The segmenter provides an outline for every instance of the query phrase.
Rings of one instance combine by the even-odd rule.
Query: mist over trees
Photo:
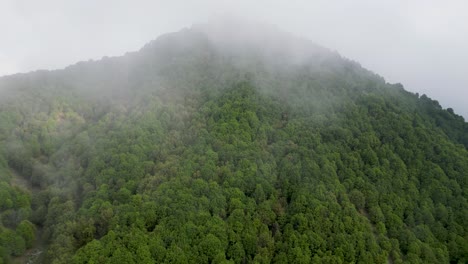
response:
[[[140,50],[123,56],[79,63],[58,71],[40,71],[0,78],[0,263],[8,263],[34,249],[44,251],[36,261],[46,263],[392,263],[464,263],[468,261],[467,231],[468,123],[450,109],[444,110],[435,100],[405,91],[402,85],[386,83],[384,79],[334,52],[271,27],[246,23],[239,26],[230,21],[222,24],[202,24],[160,37]]]

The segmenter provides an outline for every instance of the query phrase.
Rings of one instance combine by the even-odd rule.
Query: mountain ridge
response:
[[[389,84],[381,77],[336,53],[308,43],[284,34],[265,37],[251,26],[246,33],[218,29],[204,29],[202,25],[165,35],[124,56],[78,63],[61,70],[20,75],[0,78],[0,88],[10,91],[0,104],[0,236],[0,259],[5,262],[34,246],[36,228],[47,247],[40,259],[45,263],[242,263],[354,263],[464,263],[468,256],[465,223],[468,205],[466,182],[468,175],[468,126],[464,119],[426,96],[405,91],[401,84]],[[33,193],[9,184],[12,176],[13,170],[37,191]],[[251,42],[229,41],[242,33]],[[202,30],[214,30],[213,37]]]

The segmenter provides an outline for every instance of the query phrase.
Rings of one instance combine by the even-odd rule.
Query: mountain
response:
[[[328,49],[270,26],[248,22],[229,21],[202,24],[161,36],[138,51],[96,61],[81,62],[61,70],[12,75],[0,78],[0,262],[75,263],[466,263],[468,259],[468,235],[466,223],[468,218],[468,123],[450,109],[442,109],[436,100],[406,91],[401,84],[389,84],[381,77]]]

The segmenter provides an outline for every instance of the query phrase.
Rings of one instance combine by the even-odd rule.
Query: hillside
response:
[[[433,99],[408,92],[399,84],[392,84],[356,63],[311,42],[263,25],[203,24],[161,36],[138,51],[123,56],[78,63],[61,70],[12,75],[0,78],[0,264],[15,261],[29,249],[35,250],[39,241],[45,242],[43,253],[34,261],[46,263],[462,263],[468,262],[468,185],[468,123],[450,109],[445,110]]]

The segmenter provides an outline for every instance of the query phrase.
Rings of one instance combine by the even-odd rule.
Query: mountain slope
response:
[[[136,52],[120,57],[80,63],[58,71],[43,71],[0,78],[0,150],[1,194],[0,254],[4,262],[33,246],[34,229],[38,229],[49,245],[42,257],[44,263],[160,263],[221,263],[289,263],[361,262],[366,263],[465,263],[468,257],[466,221],[468,213],[466,181],[468,177],[468,124],[451,110],[443,110],[436,101],[405,91],[400,84],[393,85],[357,64],[312,43],[268,27],[246,24],[236,27],[232,23],[200,25],[162,36]],[[10,184],[14,172],[39,190],[32,193]]]

